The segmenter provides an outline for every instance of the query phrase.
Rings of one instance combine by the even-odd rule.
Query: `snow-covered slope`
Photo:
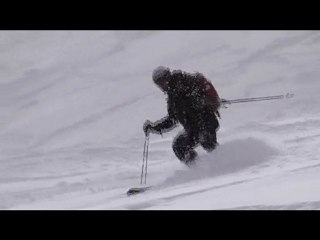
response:
[[[318,93],[320,89],[320,31],[74,31],[0,31],[0,209],[320,209],[320,149],[320,111]],[[219,147],[215,152],[208,154],[198,148],[201,158],[195,169],[188,169],[176,159],[171,148],[171,142],[181,127],[163,136],[151,135],[149,150],[148,185],[158,185],[157,189],[129,198],[125,193],[131,187],[139,185],[144,139],[142,124],[147,119],[154,121],[166,115],[165,97],[151,81],[152,70],[160,65],[191,72],[200,71],[212,81],[221,97],[229,99],[295,93],[294,98],[290,99],[233,105],[221,111],[221,127],[218,133]]]

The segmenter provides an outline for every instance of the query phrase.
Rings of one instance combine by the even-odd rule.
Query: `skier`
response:
[[[178,70],[170,71],[168,67],[159,66],[153,71],[152,78],[154,82],[167,96],[167,105],[168,115],[154,123],[148,120],[144,123],[143,128],[145,134],[153,133],[160,134],[170,131],[180,123],[185,128],[175,139],[172,144],[173,150],[178,159],[185,163],[189,167],[194,163],[197,158],[197,153],[194,148],[200,145],[208,152],[212,151],[218,146],[216,133],[219,127],[218,117],[220,118],[219,110],[220,104],[220,99],[216,90],[212,84],[200,73],[191,74]]]

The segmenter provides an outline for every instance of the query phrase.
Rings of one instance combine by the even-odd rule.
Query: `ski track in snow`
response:
[[[71,31],[42,32],[32,31],[1,31],[0,39],[0,209],[121,209],[134,210],[163,209],[206,209],[259,210],[320,209],[319,172],[320,113],[317,95],[320,88],[320,31],[314,31],[178,31],[129,31]],[[282,94],[293,91],[295,98],[276,101],[232,105],[227,109],[221,109],[221,127],[218,133],[219,147],[209,155],[199,148],[200,160],[193,169],[186,168],[174,156],[171,145],[181,127],[161,136],[152,135],[150,139],[148,170],[148,185],[156,185],[154,189],[139,195],[127,197],[125,192],[132,187],[139,186],[144,138],[141,126],[146,119],[157,120],[166,114],[165,97],[151,82],[151,72],[158,64],[190,71],[200,71],[210,78],[223,98],[253,97]]]

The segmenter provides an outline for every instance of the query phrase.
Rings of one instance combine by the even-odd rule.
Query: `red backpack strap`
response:
[[[207,103],[212,106],[217,116],[220,118],[220,114],[218,111],[218,110],[220,106],[220,98],[215,88],[210,81],[203,76],[204,75],[199,74],[199,82],[201,86],[201,90],[204,95],[205,95]]]
[[[212,83],[207,80],[205,80],[204,84],[205,92],[206,96],[216,99],[217,98],[219,98],[219,96],[216,90],[212,84]]]
[[[201,83],[202,92],[209,98],[213,101],[215,101],[219,102],[220,100],[218,93],[215,88],[210,81],[203,76],[199,79]]]

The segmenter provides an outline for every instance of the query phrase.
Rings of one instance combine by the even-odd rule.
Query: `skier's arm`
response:
[[[151,129],[150,127],[151,132],[159,134],[170,131],[172,129],[177,126],[177,122],[174,118],[169,115],[168,115],[163,118],[159,120],[152,124]]]

